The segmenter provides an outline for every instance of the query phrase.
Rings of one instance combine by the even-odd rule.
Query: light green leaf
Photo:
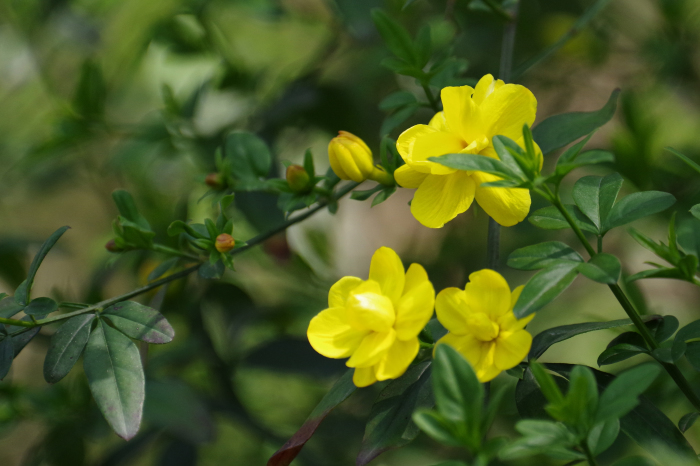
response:
[[[444,418],[442,415],[435,411],[425,409],[416,411],[413,415],[413,420],[418,427],[429,436],[435,440],[443,444],[456,447],[460,447],[464,445],[456,433],[455,423]]]
[[[587,176],[580,179],[575,183],[572,194],[575,202],[579,208],[592,222],[599,230],[605,222],[614,204],[619,191],[622,185],[623,181],[622,177],[617,173],[613,173],[604,177],[596,176]]]
[[[102,315],[110,320],[115,327],[120,331],[131,338],[153,344],[162,344],[170,342],[174,337],[174,330],[163,315],[154,309],[132,301],[125,301],[111,306],[104,311]]]
[[[516,317],[520,319],[537,311],[560,295],[574,280],[578,273],[577,267],[579,263],[574,262],[570,263],[561,263],[550,266],[542,270],[533,276],[524,287],[514,307],[513,311]]]
[[[98,325],[89,337],[83,360],[84,368],[93,397],[105,418],[117,435],[127,440],[135,436],[140,427],[145,393],[145,380],[139,350],[130,339],[98,319]]]
[[[620,424],[619,419],[613,419],[605,422],[596,424],[589,433],[587,439],[588,446],[592,453],[596,456],[602,453],[612,446],[612,445],[618,436],[620,431]]]

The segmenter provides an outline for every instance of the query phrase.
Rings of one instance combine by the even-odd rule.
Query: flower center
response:
[[[487,342],[495,339],[498,337],[500,329],[498,325],[490,319],[485,313],[475,312],[466,316],[467,324],[473,336],[479,340]]]
[[[395,312],[393,304],[389,298],[380,294],[372,292],[351,294],[348,299],[346,305],[350,325],[360,330],[369,330],[379,332],[385,332],[393,327],[395,320]]]

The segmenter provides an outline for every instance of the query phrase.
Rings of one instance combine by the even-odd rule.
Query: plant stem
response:
[[[198,261],[202,259],[197,256],[183,252],[173,248],[164,245],[158,244],[152,244],[151,250],[164,253],[173,256],[180,257],[188,259]]]
[[[634,324],[637,330],[652,351],[658,348],[659,346],[654,337],[644,323],[636,309],[618,284],[608,286],[630,319]],[[700,411],[700,399],[678,367],[672,364],[659,361],[661,364],[696,410]],[[592,258],[596,253],[570,214],[563,205],[558,195],[554,193],[545,185],[545,197],[560,211]],[[602,243],[599,236],[599,250],[602,249]]]
[[[586,457],[586,459],[590,466],[598,466],[598,464],[595,458],[595,457],[592,453],[585,440],[581,443],[581,447]]]
[[[599,254],[603,252],[603,235],[598,235],[597,240],[597,251]]]
[[[422,87],[432,109],[437,113],[441,111],[437,101],[435,97],[430,89],[428,84],[424,82],[422,82]]]
[[[517,23],[518,4],[516,3],[511,12],[509,13],[501,9],[507,17],[508,22],[504,27],[500,61],[499,76],[506,83],[510,81],[513,57],[514,46]],[[489,218],[487,238],[487,267],[495,271],[498,267],[500,254],[500,226],[493,218]],[[488,4],[493,10],[495,4],[492,2]]]
[[[78,303],[62,303],[62,307],[77,308],[76,311],[39,320],[32,322],[16,319],[0,318],[0,324],[14,325],[24,328],[9,335],[15,336],[32,328],[68,319],[75,316],[91,312],[99,312],[112,305],[129,299],[152,290],[173,281],[187,276],[202,267],[203,261],[188,268],[116,297],[108,299],[92,305],[82,305]],[[304,220],[325,207],[331,202],[340,199],[360,184],[353,182],[347,184],[330,199],[321,202],[303,214],[288,220],[276,228],[255,237],[239,248],[232,250],[229,254],[233,256],[241,253],[261,243],[280,232],[284,231],[291,226]]]

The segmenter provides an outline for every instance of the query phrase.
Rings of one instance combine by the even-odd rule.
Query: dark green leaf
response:
[[[678,269],[674,268],[661,268],[657,269],[651,269],[639,272],[626,278],[627,282],[632,282],[640,279],[653,278],[668,278],[684,280],[686,278],[684,273]]]
[[[500,176],[504,178],[519,180],[519,176],[515,173],[505,164],[499,160],[489,157],[473,154],[447,154],[437,157],[430,157],[429,160],[454,169],[469,171],[480,171]]]
[[[106,96],[106,89],[101,67],[91,59],[87,58],[82,64],[80,77],[73,100],[74,107],[77,113],[86,119],[99,119],[103,116]]]
[[[614,204],[619,191],[623,183],[622,177],[617,173],[613,173],[604,177],[596,176],[588,176],[581,178],[575,183],[572,194],[575,202],[579,208],[599,229],[604,225],[609,214]]]
[[[301,427],[268,461],[267,466],[289,466],[299,453],[305,444],[311,437],[324,419],[330,412],[334,408],[348,398],[357,389],[352,380],[354,369],[350,369],[337,381],[316,407]]]
[[[580,460],[585,458],[582,454],[571,449],[576,443],[576,438],[564,424],[547,420],[537,420],[528,419],[519,421],[516,425],[516,429],[524,436],[499,451],[499,458],[503,460],[510,460],[534,455],[543,454],[559,460]]]
[[[660,366],[650,363],[645,363],[627,370],[619,374],[606,388],[601,395],[596,417],[598,422],[602,422],[621,417],[633,410],[639,403],[638,397],[650,386],[659,374],[661,370]]]
[[[612,119],[616,111],[617,101],[620,90],[616,88],[611,95],[607,103],[599,110],[591,112],[576,112],[557,115],[547,118],[533,129],[533,138],[545,155],[569,144],[580,138],[589,134]]]
[[[64,226],[55,231],[42,245],[40,249],[32,260],[26,280],[17,290],[15,294],[15,300],[20,304],[27,304],[29,301],[34,280],[37,272],[41,264],[46,256],[60,238],[70,227],[68,226]]]
[[[145,393],[143,368],[138,347],[127,337],[99,320],[97,326],[89,338],[83,360],[84,368],[93,397],[105,418],[117,435],[127,440],[133,438],[138,431],[141,421]]]
[[[161,277],[178,263],[179,259],[180,258],[174,257],[164,261],[157,266],[148,276],[148,282],[156,280]]]
[[[392,186],[390,187],[386,187],[377,194],[371,203],[371,207],[378,205],[387,200],[396,190],[396,186]]]
[[[675,316],[667,315],[660,319],[656,319],[648,322],[645,325],[649,328],[657,343],[661,343],[667,340],[675,333],[679,326],[679,321]]]
[[[538,210],[530,214],[528,220],[534,225],[542,229],[555,230],[570,228],[569,224],[556,207],[550,206]],[[577,224],[582,230],[593,233],[597,233],[598,229],[575,205],[564,205],[566,209]]]
[[[599,253],[594,256],[586,263],[579,264],[578,270],[581,274],[594,281],[605,284],[616,284],[620,278],[621,272],[621,265],[617,257],[606,253]]]
[[[12,337],[6,335],[0,342],[0,380],[3,380],[8,374],[12,364],[14,357],[14,347],[12,341]]]
[[[198,273],[199,277],[203,279],[219,279],[222,277],[225,270],[225,266],[221,260],[213,264],[209,261],[207,261],[199,268]]]
[[[680,431],[684,433],[694,424],[700,414],[700,413],[696,412],[692,412],[684,415],[679,421],[678,426]]]
[[[556,165],[556,172],[562,176],[572,169],[564,169],[567,165],[572,164],[579,155],[581,151],[591,138],[593,134],[591,133],[580,141],[573,145],[563,152],[561,156],[558,159]]]
[[[79,358],[84,349],[89,337],[93,320],[95,316],[94,314],[82,314],[68,319],[56,332],[52,337],[45,358],[43,371],[45,380],[49,383],[55,383],[59,381],[68,374]]]
[[[384,189],[384,185],[379,184],[374,187],[368,190],[358,191],[353,191],[350,197],[354,200],[363,201],[368,199],[374,194]]]
[[[232,175],[237,180],[237,188],[244,190],[253,189],[258,186],[258,178],[267,176],[271,166],[271,153],[266,143],[254,134],[246,132],[232,132],[227,136],[224,148],[225,159],[230,163]]]
[[[40,297],[32,300],[29,304],[24,310],[25,314],[29,315],[40,316],[44,316],[49,314],[58,310],[58,303],[52,299],[47,297]]]
[[[612,466],[657,466],[657,463],[647,458],[639,456],[634,456],[628,457],[615,462]]]
[[[588,445],[595,457],[607,450],[614,442],[618,436],[620,431],[620,424],[619,419],[614,419],[602,423],[596,424],[591,430],[588,435],[587,440]]]
[[[418,55],[414,47],[414,44],[406,29],[391,18],[382,9],[372,9],[371,15],[376,27],[390,51],[398,58],[414,66],[418,66]]]
[[[24,308],[23,304],[17,302],[14,297],[6,297],[0,301],[0,317],[6,318],[10,318],[17,314]]]
[[[430,380],[431,372],[430,361],[415,365],[399,378],[393,381],[380,393],[371,410],[367,424],[361,448],[356,461],[357,466],[364,466],[385,451],[402,446],[412,441],[419,432],[418,427],[413,423],[411,415],[417,408],[433,406],[433,392]]]
[[[628,359],[637,355],[650,352],[646,348],[635,345],[624,343],[622,343],[609,348],[599,355],[597,362],[598,366],[608,365]]]
[[[529,359],[539,358],[548,348],[554,344],[568,339],[575,336],[593,331],[601,330],[630,325],[632,325],[631,319],[622,319],[606,322],[597,322],[583,323],[554,327],[543,331],[535,336],[529,354]]]
[[[181,439],[196,445],[212,441],[215,437],[215,426],[206,404],[189,386],[180,381],[172,380],[148,380],[146,384],[146,400],[144,408],[144,418],[148,423],[162,428]]]
[[[380,129],[380,134],[384,136],[389,134],[396,128],[403,124],[406,120],[416,113],[420,106],[416,104],[410,105],[400,109],[397,111],[386,117]]]
[[[526,374],[531,374],[537,382],[542,393],[551,405],[557,405],[559,406],[563,404],[565,400],[560,387],[556,382],[553,376],[548,373],[541,364],[539,364],[536,360],[532,360],[529,365],[529,369]]]
[[[694,205],[690,210],[690,212],[695,218],[700,219],[700,204],[696,204],[698,205]]]
[[[695,342],[690,342],[686,344],[685,355],[687,359],[691,364],[695,370],[700,371],[700,342],[694,341]]]
[[[147,220],[140,214],[133,198],[130,193],[124,190],[116,190],[112,192],[112,197],[116,205],[121,216],[130,222],[134,223],[144,231],[150,231],[151,228]]]
[[[148,307],[133,301],[125,301],[111,306],[104,311],[102,315],[110,320],[111,323],[120,331],[131,338],[154,344],[162,344],[170,342],[174,337],[174,330],[163,315],[154,309]]]
[[[561,178],[576,168],[588,165],[603,163],[613,163],[615,160],[614,154],[603,150],[590,150],[592,151],[587,151],[577,156],[574,161],[566,163],[557,163],[556,172],[555,171],[557,177]]]
[[[614,205],[603,228],[604,232],[616,227],[624,225],[638,219],[661,212],[667,209],[676,202],[675,197],[668,193],[656,191],[647,191],[645,192],[633,193],[623,198]]]
[[[382,100],[379,105],[379,108],[384,111],[396,109],[407,105],[416,104],[417,100],[413,93],[405,91],[398,91],[389,95]]]
[[[578,263],[562,263],[550,266],[542,270],[533,276],[524,287],[513,309],[515,316],[519,319],[529,315],[537,311],[552,301],[562,293],[574,280],[578,274],[577,267]]]
[[[424,68],[430,59],[432,54],[432,48],[431,29],[429,24],[424,24],[419,30],[416,37],[414,48],[417,60],[416,64],[418,68]]]
[[[678,157],[682,160],[690,167],[696,171],[698,173],[700,173],[700,165],[699,165],[688,157],[681,153],[670,147],[666,147],[665,149],[669,151]]]
[[[700,320],[698,320],[688,324],[679,330],[674,340],[672,350],[672,355],[675,362],[682,357],[686,349],[686,342],[700,338]]]
[[[536,270],[544,268],[554,264],[575,262],[582,263],[583,259],[577,252],[567,245],[561,242],[555,241],[551,241],[529,246],[515,250],[508,258],[507,266],[520,270]]]

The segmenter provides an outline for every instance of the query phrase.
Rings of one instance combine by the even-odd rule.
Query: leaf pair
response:
[[[145,394],[143,369],[139,350],[131,339],[157,344],[169,343],[174,338],[174,331],[165,318],[155,310],[134,302],[126,302],[113,305],[97,316],[91,313],[79,315],[67,320],[52,337],[44,364],[44,376],[48,383],[56,383],[67,375],[84,351],[83,365],[93,397],[104,416],[116,434],[127,440],[136,434],[140,425]]]

